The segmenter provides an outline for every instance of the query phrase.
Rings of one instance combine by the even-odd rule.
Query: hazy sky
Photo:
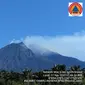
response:
[[[65,44],[63,44],[64,41],[62,41],[62,47],[60,43],[60,47],[59,45],[60,40],[59,42],[55,41],[56,43],[54,47],[56,48],[51,48],[56,50],[57,52],[59,50],[60,53],[74,56],[83,56],[82,59],[84,59],[84,52],[85,50],[82,51],[82,47],[81,44],[84,45],[84,41],[81,40],[80,33],[82,34],[82,30],[83,32],[85,29],[85,16],[83,13],[83,17],[68,17],[68,3],[71,2],[76,1],[85,3],[85,1],[83,0],[0,0],[0,47],[2,47],[7,44],[14,39],[18,40],[27,36],[37,36],[37,37],[41,36],[43,39],[43,36],[47,36],[50,37],[51,40],[57,37],[58,38],[61,40],[62,39],[58,36],[62,36],[62,37],[66,36],[65,39],[71,38],[71,41],[67,41],[69,42]],[[76,37],[79,37],[78,41],[76,42],[74,36],[77,32],[79,32],[79,36]],[[81,46],[78,48],[73,46],[76,44],[77,46],[77,43]],[[67,50],[71,44],[71,50]],[[81,52],[80,54],[77,54],[77,50],[79,49],[78,53]],[[84,31],[82,37],[84,37],[85,32]],[[85,9],[85,6],[82,8]],[[45,39],[47,39],[46,41],[49,39],[47,38]],[[79,41],[81,41],[81,43],[78,42]],[[58,44],[58,50],[57,47]],[[68,37],[71,36],[73,37]],[[49,43],[52,44],[54,43]],[[41,41],[40,39],[39,41]],[[66,47],[67,49],[65,49]],[[74,48],[74,52],[73,50]],[[80,55],[81,53],[82,55]],[[66,38],[67,37],[69,38]],[[82,53],[83,51],[83,54]]]

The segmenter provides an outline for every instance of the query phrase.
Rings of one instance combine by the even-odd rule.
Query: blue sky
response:
[[[74,18],[68,17],[68,3],[74,1],[80,1],[84,3],[85,1],[81,0],[64,0],[66,1],[58,0],[0,0],[0,41],[0,47],[6,44],[11,40],[14,39],[18,39],[22,37],[24,37],[30,35],[30,36],[33,35],[50,36],[61,35],[70,35],[74,33],[74,32],[78,32],[85,29],[85,15],[81,18],[78,17],[77,19],[76,17]]]
[[[48,36],[53,39],[54,39],[55,36],[67,36],[69,39],[71,35],[71,41],[75,39],[76,40],[73,35],[78,32],[81,32],[85,30],[85,14],[83,14],[83,17],[68,17],[68,3],[70,2],[74,2],[76,1],[85,3],[85,1],[83,0],[0,0],[0,47],[2,47],[7,44],[14,39],[18,40],[27,36]],[[69,54],[73,53],[72,56],[77,56],[73,54],[77,53],[77,51],[76,51],[75,53],[71,51],[67,53]],[[71,43],[75,43],[75,44],[79,41],[81,41],[80,38],[81,38],[80,36],[76,43],[75,42],[75,41]],[[66,53],[64,52],[58,51],[61,53],[66,55]],[[83,49],[83,53],[85,53],[84,51],[85,49]],[[65,42],[64,41],[65,45],[63,46],[67,45]],[[85,6],[82,8],[85,9]],[[71,47],[73,49],[70,50],[74,49],[77,47],[73,48]],[[65,37],[66,39],[64,40],[67,40],[67,38]],[[81,34],[79,33],[78,33],[79,35]],[[81,43],[85,41],[81,40],[83,41]],[[60,51],[62,49],[61,47]],[[38,40],[40,41],[39,38]],[[80,44],[79,42],[78,45]],[[70,44],[68,44],[69,45],[70,47]],[[83,33],[85,33],[84,31]],[[32,39],[34,39],[33,37]],[[45,42],[44,44],[46,44]],[[60,39],[61,41],[61,38]]]

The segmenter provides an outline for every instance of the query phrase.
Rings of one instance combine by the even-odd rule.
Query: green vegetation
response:
[[[29,83],[31,84],[27,83],[24,83],[24,80],[35,79],[43,79],[43,74],[41,70],[41,72],[37,72],[33,73],[32,70],[30,70],[26,69],[20,73],[11,71],[11,72],[6,71],[4,70],[0,71],[0,85],[85,85],[85,75],[84,70],[85,69],[80,69],[80,66],[73,66],[68,69],[67,69],[65,65],[57,65],[52,68],[50,69],[53,71],[64,71],[68,70],[73,71],[81,71],[82,70],[83,72],[83,83],[61,83],[63,82],[59,83]]]

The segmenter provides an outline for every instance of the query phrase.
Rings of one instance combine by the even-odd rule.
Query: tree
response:
[[[57,64],[59,65],[55,65],[52,69],[54,71],[65,71],[66,70],[66,66],[62,64],[61,65]]]
[[[76,66],[76,65],[72,66],[70,68],[71,71],[80,71],[80,65]]]

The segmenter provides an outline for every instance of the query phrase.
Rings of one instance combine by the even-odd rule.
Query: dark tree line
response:
[[[56,71],[64,71],[68,70],[73,71],[81,71],[82,69],[83,72],[83,83],[82,84],[80,83],[61,83],[63,82],[59,83],[34,83],[32,84],[24,83],[24,80],[33,79],[43,79],[43,75],[42,71],[38,72],[32,72],[32,70],[26,69],[23,71],[19,73],[20,72],[15,72],[11,71],[11,72],[3,70],[0,71],[0,85],[85,85],[85,69],[83,69],[85,68],[81,69],[80,66],[75,66],[77,65],[73,66],[72,66],[68,68],[67,69],[65,65],[55,65],[54,67],[49,70]]]

